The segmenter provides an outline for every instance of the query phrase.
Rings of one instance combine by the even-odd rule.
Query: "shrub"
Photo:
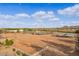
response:
[[[14,51],[15,51],[14,47],[13,50]]]
[[[0,44],[1,45],[5,46],[7,48],[13,45],[14,41],[13,43],[13,40],[6,39],[6,40],[1,41]]]
[[[8,40],[7,38],[4,42],[4,45],[8,47],[12,45],[13,45],[14,41],[13,43],[13,40]]]
[[[16,51],[16,54],[20,56],[29,56],[24,53],[20,51]]]
[[[20,51],[16,51],[17,56],[18,55],[21,55],[21,52]]]

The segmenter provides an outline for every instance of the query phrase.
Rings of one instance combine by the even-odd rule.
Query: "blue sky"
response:
[[[32,3],[24,3],[26,4],[20,3],[3,3],[1,4],[0,5],[0,28],[23,28],[21,27],[26,28],[24,27],[29,28],[39,28],[37,27],[42,28],[40,27],[45,28],[60,27],[68,25],[67,26],[75,25],[79,25],[79,4],[75,3],[77,4],[73,3],[34,3],[36,4]]]

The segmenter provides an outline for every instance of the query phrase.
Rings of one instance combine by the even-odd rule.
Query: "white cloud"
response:
[[[30,16],[28,14],[24,13],[20,13],[18,14],[13,15],[7,14],[0,14],[0,20],[6,20],[4,21],[8,20],[7,21],[15,20],[16,21],[25,19],[26,20],[30,18]]]
[[[60,19],[56,17],[53,11],[47,11],[49,12],[41,11],[37,11],[39,12],[34,12],[36,13],[32,14],[32,18],[36,19],[37,20],[47,20],[51,21],[52,20],[53,21],[58,20]]]
[[[6,14],[7,15],[3,14],[0,14],[0,19],[9,19],[14,18],[14,16]]]
[[[44,11],[40,11],[36,12],[33,14],[32,15],[33,18],[39,20],[37,19],[41,20],[44,20],[47,16],[46,12]]]
[[[15,15],[17,17],[24,17],[29,18],[30,16],[28,14],[24,13],[20,13]]]
[[[57,21],[61,19],[57,18],[53,18],[52,20],[52,18],[48,20],[53,21]]]
[[[79,27],[79,21],[72,21],[70,25],[78,25]]]
[[[14,19],[18,20],[22,20],[23,19],[27,20],[27,19],[39,21],[40,22],[44,20],[47,21],[45,20],[51,21],[55,21],[59,20],[59,18],[55,16],[54,12],[52,11],[44,12],[46,11],[40,11],[36,12],[30,15],[26,13],[21,13],[13,15],[5,14],[0,14],[0,21],[1,19],[5,20],[3,19],[7,20],[5,19],[10,20],[14,20],[12,19],[16,20]]]
[[[48,26],[44,23],[47,21],[48,22],[58,21],[60,19],[56,17],[54,13],[55,12],[49,11],[45,12],[47,11],[39,11],[34,13],[33,13],[29,15],[30,14],[24,13],[20,13],[12,15],[8,14],[0,14],[0,20],[1,24],[0,22],[0,27],[25,27],[29,26],[30,28],[30,26],[35,27],[46,27]],[[31,24],[34,23],[36,24]]]
[[[31,27],[36,28],[44,28],[51,27],[46,25],[48,24],[44,24],[42,23],[36,22],[36,23],[31,24]]]
[[[76,5],[69,7],[59,10],[58,11],[59,14],[66,15],[75,16],[79,16],[79,4],[76,4]]]

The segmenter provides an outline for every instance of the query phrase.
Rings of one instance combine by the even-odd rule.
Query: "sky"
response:
[[[75,3],[0,3],[0,28],[54,28],[66,26],[74,26],[79,25],[79,4]]]

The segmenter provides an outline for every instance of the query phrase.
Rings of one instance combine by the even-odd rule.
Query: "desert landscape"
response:
[[[66,56],[73,55],[77,55],[77,53],[75,51],[75,37],[74,36],[70,37],[72,36],[67,37],[63,36],[66,34],[60,35],[56,34],[60,32],[55,32],[51,33],[53,32],[46,34],[47,33],[43,34],[42,35],[43,32],[40,34],[41,31],[36,30],[38,31],[36,31],[31,33],[31,30],[28,34],[28,32],[23,32],[21,31],[17,32],[13,32],[9,31],[11,32],[8,31],[6,34],[6,32],[2,32],[0,35],[1,36],[0,41],[5,41],[5,39],[8,39],[13,41],[14,42],[12,46],[11,44],[11,46],[6,48],[5,46],[1,45],[0,46],[0,55],[16,56],[20,55],[19,56],[23,55],[27,56],[25,55],[30,56],[41,56],[39,55],[44,56]]]
[[[73,3],[0,3],[0,56],[79,56],[79,4]]]

